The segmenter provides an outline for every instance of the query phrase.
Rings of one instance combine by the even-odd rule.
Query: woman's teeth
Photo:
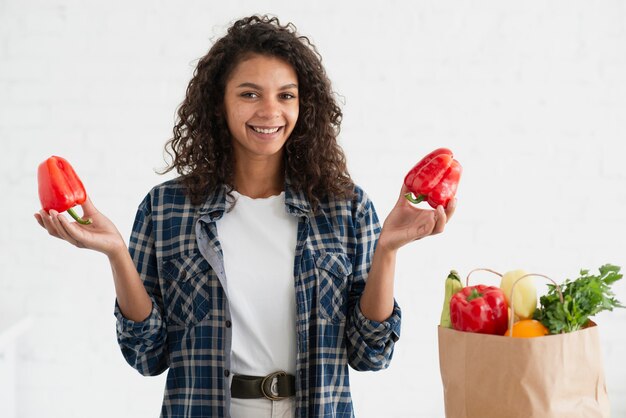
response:
[[[281,128],[279,127],[272,128],[266,129],[259,128],[255,127],[252,127],[252,129],[256,132],[264,134],[270,134],[275,133]]]

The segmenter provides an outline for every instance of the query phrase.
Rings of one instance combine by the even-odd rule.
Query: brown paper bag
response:
[[[582,330],[565,334],[533,338],[514,338],[465,332],[439,327],[438,334],[440,368],[444,391],[446,418],[579,418],[610,417],[610,408],[606,386],[597,325]]]

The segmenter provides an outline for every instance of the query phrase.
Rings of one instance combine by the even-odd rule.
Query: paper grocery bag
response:
[[[446,418],[579,418],[610,417],[610,408],[606,386],[597,326],[570,333],[532,338],[514,338],[465,332],[439,327],[438,335],[440,368],[444,391]]]

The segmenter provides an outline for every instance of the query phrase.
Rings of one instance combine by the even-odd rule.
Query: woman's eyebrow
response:
[[[239,88],[251,88],[259,90],[263,90],[264,89],[260,86],[254,83],[248,82],[244,82],[237,86]],[[285,90],[293,88],[297,89],[298,88],[297,84],[293,83],[289,83],[279,88],[279,90]]]

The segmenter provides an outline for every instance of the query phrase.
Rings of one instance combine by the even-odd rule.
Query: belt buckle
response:
[[[273,394],[271,388],[274,378],[278,379],[278,377],[282,376],[286,376],[286,371],[278,371],[268,375],[263,378],[261,385],[261,391],[264,397],[269,400],[276,401],[281,400],[286,398],[286,397]],[[275,391],[278,393],[278,390]]]

